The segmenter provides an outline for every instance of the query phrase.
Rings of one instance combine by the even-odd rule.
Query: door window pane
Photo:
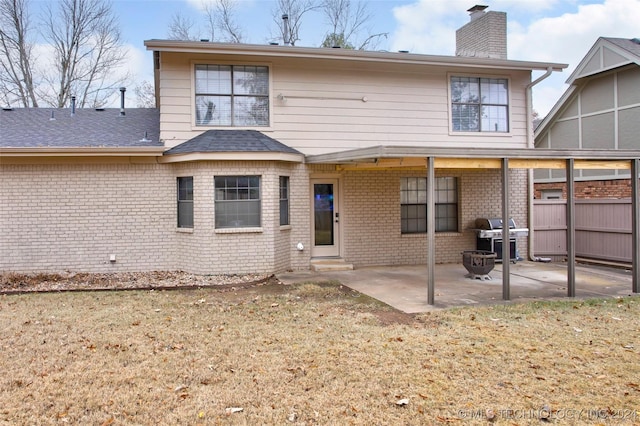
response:
[[[332,184],[314,184],[314,215],[315,219],[314,228],[315,246],[334,245],[334,229],[333,225],[334,207],[334,197],[333,190],[334,188]]]

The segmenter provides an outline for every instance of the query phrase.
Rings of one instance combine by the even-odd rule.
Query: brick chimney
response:
[[[477,5],[467,10],[470,14],[470,21],[465,25],[456,31],[456,56],[507,59],[507,31],[506,12],[484,11],[489,6]]]

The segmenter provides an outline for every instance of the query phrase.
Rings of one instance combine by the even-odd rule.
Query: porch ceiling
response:
[[[503,159],[509,159],[509,169],[533,169],[542,168],[565,169],[567,159],[574,159],[576,169],[630,169],[632,160],[640,157],[640,151],[634,150],[569,150],[477,148],[441,148],[394,146],[377,146],[373,147],[307,156],[306,162],[312,164],[337,164],[340,170],[364,170],[398,168],[426,168],[428,157],[434,157],[434,168],[461,168],[472,169],[501,168]]]

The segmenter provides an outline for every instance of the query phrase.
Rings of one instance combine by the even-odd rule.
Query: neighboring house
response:
[[[567,80],[569,87],[550,112],[535,130],[535,148],[556,149],[640,150],[640,38],[629,39],[600,37]],[[591,170],[576,170],[575,198],[627,198],[631,196],[631,185],[629,169]],[[565,174],[563,170],[538,169],[535,173],[536,199],[557,199],[566,198]]]
[[[443,56],[301,47],[159,40],[145,41],[154,58],[158,110],[133,109],[94,111],[7,109],[0,111],[0,271],[114,271],[182,270],[199,274],[262,273],[309,269],[314,259],[341,259],[352,266],[413,264],[440,263],[461,261],[460,252],[476,248],[475,220],[484,217],[512,216],[521,227],[529,221],[530,175],[527,169],[541,158],[567,158],[577,153],[542,152],[533,148],[531,109],[532,71],[560,71],[567,65],[507,60],[506,56],[506,30],[485,40],[486,46],[499,45],[484,52],[466,41],[473,41],[507,18],[501,12],[472,9],[472,20],[458,38],[458,51],[469,56]],[[520,255],[527,258],[527,237],[518,239]],[[614,158],[634,159],[620,152]]]

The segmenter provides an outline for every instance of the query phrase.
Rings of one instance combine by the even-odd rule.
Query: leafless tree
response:
[[[173,40],[196,40],[200,39],[200,35],[197,29],[195,21],[179,12],[176,12],[172,17],[171,23],[169,24],[168,39]]]
[[[34,45],[31,39],[31,21],[28,8],[28,0],[0,0],[0,93],[2,97],[1,101],[7,105],[14,103],[24,107],[38,107],[38,100],[36,96],[34,79],[33,64],[34,59],[33,50]]]
[[[367,34],[363,41],[358,43],[357,39],[365,32],[369,30],[365,27],[370,23],[372,17],[365,1],[359,1],[353,4],[351,0],[322,0],[322,10],[328,22],[330,29],[322,45],[326,46],[329,42],[340,43],[336,45],[341,47],[354,48],[361,50],[375,48],[375,44],[383,37],[387,37],[388,33]]]
[[[203,0],[202,5],[205,15],[205,30],[209,36],[208,40],[215,41],[216,30],[217,24],[216,12],[215,3],[210,2],[212,1]]]
[[[149,81],[145,80],[135,86],[134,90],[136,97],[136,106],[139,108],[156,108],[156,101],[155,88],[153,84]]]
[[[224,37],[221,37],[222,41],[234,43],[242,43],[244,37],[242,29],[237,23],[235,18],[236,8],[236,0],[216,0],[215,6],[209,15],[211,21],[213,15],[211,13],[215,13],[215,19],[216,27]]]
[[[319,2],[316,0],[278,0],[276,7],[272,13],[274,22],[279,31],[279,35],[273,39],[281,40],[284,44],[294,46],[300,39],[300,31],[302,23],[302,19],[304,15],[319,8]],[[283,21],[283,17],[287,15],[287,23],[285,27]]]
[[[50,6],[47,10],[44,35],[53,47],[54,55],[53,73],[46,76],[49,87],[49,92],[42,92],[43,99],[55,107],[64,107],[72,95],[76,96],[79,107],[97,107],[105,105],[110,97],[117,94],[117,87],[122,86],[128,77],[113,78],[115,69],[124,63],[126,55],[120,36],[119,27],[108,0],[58,0],[55,10]]]

